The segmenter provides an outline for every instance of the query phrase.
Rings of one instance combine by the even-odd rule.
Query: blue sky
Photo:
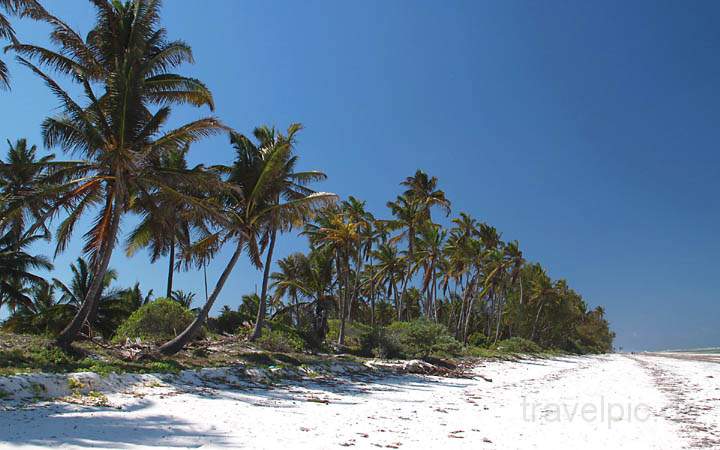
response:
[[[616,345],[635,350],[720,345],[719,251],[720,133],[720,2],[671,2],[370,1],[360,2],[225,1],[201,2],[166,0],[163,21],[171,37],[184,39],[193,46],[197,63],[183,71],[204,80],[215,93],[218,117],[243,133],[262,123],[285,127],[294,120],[305,124],[298,146],[303,168],[324,170],[330,178],[317,188],[364,199],[377,215],[388,215],[383,206],[399,192],[398,182],[419,168],[438,177],[456,212],[465,211],[499,228],[505,240],[518,240],[527,258],[542,262],[554,278],[564,278],[593,305],[604,305],[617,336]],[[25,69],[11,63],[14,90],[2,93],[3,137],[25,137],[40,146],[39,123],[58,106],[45,87]],[[166,264],[150,265],[142,254],[128,261],[119,251],[111,263],[120,273],[119,286],[140,281],[143,288],[164,292]],[[217,304],[237,305],[242,294],[254,291],[261,275],[244,260],[230,279]],[[192,147],[191,162],[228,163],[233,156],[226,137],[215,137]],[[85,34],[94,15],[87,1],[48,2],[52,10]],[[44,42],[47,29],[32,22],[17,25],[21,40]],[[178,273],[175,286],[202,295],[201,273]],[[80,246],[78,242],[55,260],[57,277],[65,278]],[[301,238],[282,236],[277,253],[280,257],[303,246]],[[207,272],[212,284],[229,256],[224,251]],[[176,119],[199,117],[200,111],[177,110]]]

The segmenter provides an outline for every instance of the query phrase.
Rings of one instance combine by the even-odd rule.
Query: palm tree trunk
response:
[[[273,253],[277,235],[277,230],[274,226],[270,238],[269,246],[264,269],[260,300],[254,329],[249,339],[251,342],[257,339],[261,336],[266,314],[267,302],[267,295],[269,278],[272,261]]]
[[[500,329],[502,317],[502,313],[503,301],[499,301],[498,304],[497,316],[497,320],[495,334],[494,343],[497,343],[498,339],[499,339]]]
[[[531,340],[535,341],[537,326],[541,312],[545,303],[546,302],[541,302],[540,306],[536,315],[533,325],[531,337]]]
[[[167,279],[167,283],[166,298],[171,298],[172,293],[174,270],[175,248],[175,240],[172,236],[170,245],[169,256],[169,263]]]
[[[207,265],[206,261],[203,261],[203,265],[204,285],[205,295],[206,303],[208,300],[208,289],[207,276],[207,272],[206,267]]]
[[[371,324],[371,327],[375,327],[375,283],[373,267],[373,262],[371,258],[370,265],[370,292],[371,314],[370,320]]]
[[[472,310],[476,297],[475,293],[473,292],[476,288],[476,283],[477,275],[468,286],[468,290],[470,294],[468,305],[465,315],[464,320],[465,320],[463,330],[462,336],[462,340],[463,344],[467,344],[468,333],[470,320],[472,314]]]
[[[337,344],[340,345],[344,345],[346,322],[346,310],[348,305],[349,279],[349,259],[346,265],[343,269],[343,278],[344,278],[341,298],[340,299],[340,309],[339,313],[340,317],[340,325]],[[337,263],[339,268],[342,259],[338,255]]]
[[[200,330],[206,319],[214,303],[222,290],[226,281],[237,262],[242,252],[242,240],[238,239],[236,248],[231,258],[216,284],[210,297],[191,324],[186,329],[173,339],[162,345],[158,350],[165,355],[173,355],[182,349],[196,334]]]
[[[300,326],[300,313],[298,305],[298,298],[297,293],[293,293],[292,298],[293,309],[295,314],[295,326],[298,327]]]
[[[67,349],[75,341],[80,330],[91,312],[96,310],[100,295],[105,275],[113,252],[115,241],[119,227],[120,217],[120,195],[116,190],[112,210],[113,215],[105,242],[101,245],[98,263],[90,286],[81,306],[72,320],[60,333],[56,339],[56,343],[59,347]]]

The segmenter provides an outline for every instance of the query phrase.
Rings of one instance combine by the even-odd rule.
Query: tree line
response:
[[[581,352],[611,350],[613,337],[601,307],[591,309],[564,280],[553,281],[540,264],[526,261],[516,241],[505,242],[497,229],[462,212],[446,228],[435,222],[438,212],[451,215],[451,204],[435,178],[419,170],[401,182],[401,193],[387,204],[387,217],[377,218],[355,196],[342,200],[332,193],[316,191],[312,185],[327,178],[324,172],[299,170],[296,138],[303,126],[293,123],[285,130],[259,125],[249,137],[237,132],[216,117],[204,116],[172,128],[167,124],[173,108],[178,105],[214,110],[215,100],[204,82],[179,74],[184,64],[194,62],[191,47],[181,40],[169,40],[161,22],[160,0],[90,1],[96,12],[96,22],[85,38],[34,0],[0,0],[7,15],[0,17],[0,36],[10,41],[7,48],[28,71],[41,79],[59,101],[59,112],[42,121],[43,146],[73,157],[40,156],[36,147],[21,139],[10,143],[5,160],[0,163],[0,303],[14,312],[6,323],[19,327],[34,317],[44,317],[54,324],[55,344],[64,348],[95,330],[107,338],[131,312],[153,300],[137,286],[123,290],[109,289],[117,274],[109,266],[112,255],[119,250],[131,255],[146,249],[152,263],[167,258],[165,296],[189,307],[195,294],[173,290],[173,276],[179,270],[204,270],[224,247],[231,252],[218,279],[211,281],[190,325],[158,348],[164,355],[178,352],[207,325],[210,312],[240,260],[263,271],[260,292],[253,299],[248,339],[257,340],[272,323],[282,322],[323,342],[331,321],[338,321],[337,345],[344,346],[348,324],[360,323],[379,328],[395,321],[421,320],[442,324],[460,343],[489,344],[511,337],[523,337],[543,346]],[[36,241],[55,242],[55,255],[65,251],[84,217],[91,217],[91,227],[82,230],[83,254],[72,267],[73,278],[68,285],[57,279],[46,280],[35,272],[52,269],[52,260],[29,250]],[[227,134],[234,157],[229,165],[189,166],[186,158],[194,142],[215,134]],[[50,48],[20,41],[7,18],[14,16],[42,22],[50,26]],[[277,240],[287,232],[299,232],[308,239],[309,249],[277,260],[278,272],[271,272]],[[127,236],[120,236],[120,222],[130,216],[138,222]],[[1,64],[0,81],[9,85],[7,66]]]

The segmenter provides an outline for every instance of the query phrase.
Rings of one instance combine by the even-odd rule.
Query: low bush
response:
[[[173,338],[187,327],[194,319],[194,314],[187,308],[175,301],[164,298],[160,298],[143,306],[133,313],[118,329],[114,338],[114,342],[121,342],[128,338],[132,339],[139,338],[145,341],[158,342],[163,342]]]
[[[387,327],[387,332],[395,337],[400,344],[402,354],[407,357],[418,358],[426,357],[431,355],[444,356],[450,356],[459,354],[462,350],[462,345],[451,336],[445,326],[422,319],[419,319],[411,322],[395,322]]]
[[[4,330],[12,333],[27,334],[34,334],[57,335],[73,318],[76,312],[72,306],[65,304],[53,306],[39,314],[19,313],[13,315],[6,320],[2,326]]]
[[[352,352],[360,352],[361,340],[363,336],[371,332],[372,328],[368,325],[357,322],[346,322],[345,331],[345,339],[344,345],[352,350]],[[333,344],[337,342],[339,336],[340,324],[340,319],[331,319],[327,321],[329,330],[326,335],[326,342]]]
[[[257,345],[265,350],[273,352],[301,352],[305,346],[301,337],[294,331],[279,329],[274,329],[270,330],[264,330],[261,336],[257,341]]]
[[[533,354],[542,352],[542,349],[535,342],[519,337],[513,337],[501,341],[497,343],[496,348],[499,351],[507,353],[512,353]]]
[[[485,347],[489,345],[490,341],[486,335],[483,332],[479,331],[471,334],[468,339],[468,345],[475,347]]]
[[[399,358],[403,356],[401,345],[396,335],[389,333],[384,327],[370,328],[361,333],[359,339],[359,347],[357,353],[361,356],[369,357],[373,356],[379,358]]]

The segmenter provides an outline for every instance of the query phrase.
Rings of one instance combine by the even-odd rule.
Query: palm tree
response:
[[[435,177],[430,177],[423,171],[417,170],[414,176],[407,178],[400,184],[408,189],[402,194],[412,203],[416,205],[421,220],[426,221],[431,221],[431,207],[439,207],[445,211],[448,216],[450,212],[451,203],[446,197],[444,191],[437,189],[438,179]]]
[[[28,146],[26,139],[18,139],[14,144],[8,141],[9,146],[6,161],[0,160],[0,232],[9,231],[19,240],[32,223],[39,222],[42,233],[49,235],[49,231],[45,225],[43,218],[49,205],[49,199],[44,188],[51,183],[49,173],[53,168],[54,155],[37,158],[37,146]]]
[[[309,270],[309,262],[307,257],[302,253],[293,253],[284,258],[278,260],[278,266],[280,270],[271,274],[272,286],[276,298],[280,299],[286,295],[289,297],[293,312],[295,316],[295,321],[296,326],[300,326],[300,316],[298,308],[299,299],[303,290],[303,278],[306,277]]]
[[[327,208],[318,225],[312,224],[307,224],[304,234],[308,235],[315,248],[327,251],[333,255],[339,288],[338,309],[338,314],[340,321],[340,326],[338,338],[338,345],[344,345],[345,329],[351,293],[350,278],[350,261],[358,250],[361,240],[360,233],[358,232],[359,224],[350,220],[348,216],[342,213],[339,208]]]
[[[310,216],[315,208],[337,199],[334,193],[318,193],[306,187],[310,182],[323,180],[327,178],[323,172],[317,171],[295,172],[299,156],[293,154],[295,143],[295,135],[303,128],[299,123],[289,125],[286,135],[277,132],[274,128],[263,126],[255,129],[253,133],[258,142],[257,147],[248,138],[238,138],[235,144],[245,148],[246,152],[251,153],[271,170],[264,172],[271,177],[264,181],[263,203],[273,210],[266,217],[265,233],[269,240],[264,268],[259,307],[254,329],[249,339],[254,340],[260,337],[266,314],[268,285],[272,259],[278,231],[282,232],[304,223]]]
[[[0,0],[0,8],[12,15],[35,17],[44,11],[42,7],[34,0]],[[9,40],[13,43],[17,43],[15,31],[5,14],[0,14],[0,38]],[[0,60],[0,85],[6,88],[10,88],[9,77],[7,66],[4,61]]]
[[[437,189],[438,181],[436,177],[430,177],[419,169],[414,176],[407,178],[400,184],[407,188],[403,194],[397,197],[396,201],[387,203],[387,205],[397,220],[396,224],[403,227],[407,230],[402,235],[408,239],[407,256],[409,261],[414,261],[415,243],[418,230],[426,222],[431,222],[431,208],[439,207],[449,214],[451,202],[446,198],[444,191]],[[414,265],[408,264],[403,278],[400,297],[401,302],[408,284],[413,275]]]
[[[60,294],[59,303],[70,305],[76,311],[80,309],[92,286],[94,275],[91,270],[89,262],[80,256],[71,267],[72,277],[68,285],[53,277],[53,284]],[[108,306],[119,298],[119,291],[109,289],[111,284],[117,280],[117,272],[113,269],[108,269],[104,274],[95,304],[95,309],[89,312],[83,325],[87,331],[87,336],[91,335],[93,328],[107,321],[108,317]],[[108,330],[101,325],[100,327],[106,335]]]
[[[359,236],[359,241],[354,253],[355,258],[354,265],[354,285],[350,295],[350,305],[347,312],[347,320],[352,322],[352,312],[358,300],[360,292],[362,275],[364,264],[371,256],[374,243],[376,239],[376,234],[375,226],[376,220],[372,213],[366,210],[366,202],[358,200],[351,195],[347,200],[342,202],[341,207],[343,214],[347,215],[350,221],[357,224],[357,229]],[[374,304],[370,309],[374,312]],[[375,299],[370,299],[373,304]],[[369,293],[372,297],[373,292]]]
[[[420,230],[416,243],[415,261],[412,261],[416,268],[423,268],[423,275],[420,292],[426,299],[423,312],[427,318],[431,317],[437,321],[437,312],[434,302],[436,287],[437,268],[441,265],[443,257],[443,247],[446,236],[446,233],[439,225],[427,222]]]
[[[244,249],[246,249],[252,264],[262,268],[261,251],[262,241],[274,240],[272,231],[291,223],[298,218],[307,217],[318,202],[326,202],[334,194],[313,193],[300,185],[309,178],[299,173],[297,179],[282,177],[294,173],[288,167],[292,168],[295,163],[291,156],[292,142],[282,142],[277,138],[267,142],[269,146],[256,146],[245,136],[231,132],[230,141],[237,153],[232,167],[218,167],[214,169],[227,175],[226,184],[228,188],[222,196],[221,214],[224,218],[216,231],[210,230],[184,252],[186,261],[192,261],[201,266],[227,242],[235,243],[235,250],[217,282],[210,296],[194,321],[177,337],[161,346],[160,351],[166,354],[174,354],[193,338],[200,329]],[[305,194],[300,198],[291,198],[281,203],[281,198],[287,198],[295,191]],[[297,189],[284,183],[292,179]],[[266,131],[260,131],[261,137]]]
[[[174,290],[169,298],[179,303],[185,307],[189,308],[193,301],[196,294],[191,292],[186,292],[182,290]]]
[[[29,290],[34,286],[43,286],[48,284],[42,277],[32,272],[38,269],[51,270],[53,266],[48,259],[42,256],[29,254],[25,249],[38,240],[44,238],[44,234],[28,237],[23,237],[18,241],[17,236],[11,232],[6,232],[0,238],[0,306],[7,305],[11,311],[15,311],[19,305],[32,305],[32,300],[29,295]]]
[[[218,120],[210,117],[191,122],[169,131],[161,132],[170,115],[170,104],[206,105],[213,109],[212,95],[202,82],[170,72],[184,63],[193,61],[191,48],[182,41],[167,41],[165,29],[159,28],[160,0],[134,0],[126,2],[93,0],[98,21],[85,39],[60,19],[44,11],[34,16],[52,25],[51,37],[57,51],[34,45],[17,43],[9,47],[19,54],[18,60],[43,79],[61,103],[62,115],[46,118],[42,126],[44,142],[48,148],[58,147],[81,155],[84,159],[75,166],[75,178],[63,187],[68,191],[55,202],[55,208],[65,207],[69,214],[57,230],[58,252],[66,247],[79,218],[95,206],[100,210],[91,229],[85,235],[85,252],[92,260],[93,281],[75,317],[57,338],[57,343],[65,347],[71,344],[91,311],[95,310],[101,284],[114,248],[121,217],[129,208],[131,198],[138,192],[159,189],[191,203],[195,200],[170,188],[177,176],[158,169],[160,158],[197,140],[225,129]],[[68,76],[81,87],[84,102],[78,102],[49,75],[40,66]]]
[[[383,287],[387,299],[394,298],[394,302],[398,318],[401,312],[397,284],[402,275],[405,271],[406,260],[400,255],[396,246],[390,242],[384,242],[379,245],[376,251],[373,252],[373,258],[377,261],[374,266],[375,279],[380,286]]]
[[[171,193],[161,189],[140,191],[132,201],[132,209],[143,218],[129,235],[126,250],[129,257],[142,248],[149,248],[151,263],[163,256],[168,255],[168,270],[166,290],[166,297],[171,299],[173,291],[173,279],[176,268],[176,249],[186,247],[190,244],[192,229],[201,226],[208,213],[204,208],[198,208],[195,204],[186,202],[174,193],[181,192],[189,196],[202,197],[204,193],[200,192],[193,183],[195,176],[204,176],[204,168],[201,164],[188,171],[185,156],[189,148],[189,146],[182,149],[172,151],[160,158],[160,169],[168,173],[176,173],[180,175],[173,183]],[[189,174],[193,176],[182,176]]]

